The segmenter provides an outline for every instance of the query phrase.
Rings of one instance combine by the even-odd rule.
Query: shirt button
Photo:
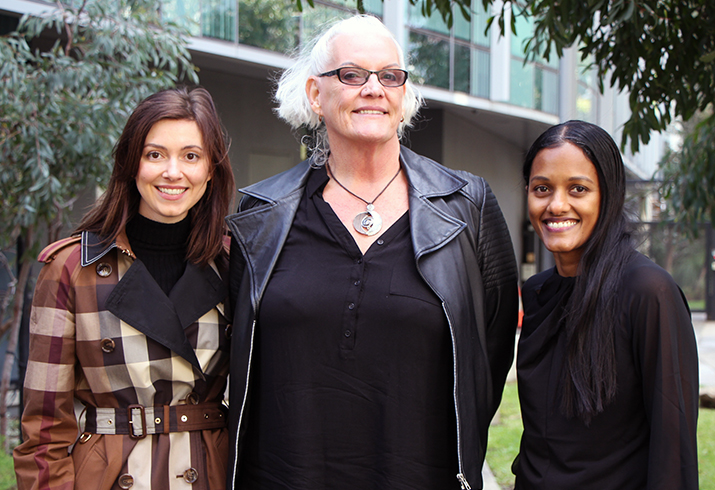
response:
[[[348,338],[350,337],[352,333],[350,329],[344,331],[344,335],[347,339]]]
[[[378,239],[377,242],[378,245],[382,245],[384,244],[384,240],[382,239]]]
[[[352,310],[355,308],[355,304],[354,303],[350,303],[348,306],[349,309]]]
[[[122,474],[118,479],[118,483],[119,487],[125,490],[126,490],[130,489],[133,485],[134,481],[132,475],[128,474]]]
[[[362,264],[363,259],[361,258],[359,259],[357,259],[356,263],[358,264]]]
[[[115,343],[112,339],[108,338],[106,338],[101,340],[100,344],[103,351],[103,352],[107,353],[111,353],[114,351],[115,347]]]
[[[359,286],[361,282],[360,280],[356,280],[354,283],[355,286]]]

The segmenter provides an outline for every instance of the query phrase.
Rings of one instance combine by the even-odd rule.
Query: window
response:
[[[481,6],[481,2],[475,2],[471,20],[466,20],[459,9],[455,9],[453,27],[449,28],[436,10],[430,17],[423,17],[420,5],[411,5],[407,1],[407,28],[409,33],[407,50],[412,80],[418,83],[486,98],[489,98],[489,67],[490,63],[489,36],[484,33],[488,16]]]
[[[515,105],[539,110],[553,114],[558,114],[558,100],[559,86],[558,75],[559,59],[554,55],[550,56],[549,62],[542,58],[534,62],[525,63],[524,46],[526,40],[530,37],[533,30],[532,20],[519,15],[516,20],[516,35],[512,35],[511,42],[511,66],[510,101]]]
[[[187,27],[191,35],[235,42],[289,55],[303,40],[312,37],[325,23],[350,16],[356,12],[354,0],[321,1],[315,0],[313,9],[306,4],[301,14],[297,9],[295,0],[163,0],[161,7],[163,16],[176,21]],[[364,5],[367,12],[381,17],[383,8],[381,0],[365,0]]]

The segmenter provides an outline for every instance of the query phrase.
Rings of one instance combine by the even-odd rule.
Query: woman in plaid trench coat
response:
[[[18,489],[222,489],[225,485],[227,434],[223,402],[228,366],[229,315],[225,310],[227,260],[224,243],[224,220],[235,190],[223,131],[210,94],[201,88],[164,90],[142,101],[130,117],[114,152],[115,166],[105,194],[78,227],[77,235],[48,246],[38,258],[45,263],[37,282],[30,325],[30,356],[25,383],[25,407],[22,420],[23,442],[14,452]]]

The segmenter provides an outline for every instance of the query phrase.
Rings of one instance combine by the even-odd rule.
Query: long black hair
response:
[[[593,164],[597,172],[601,196],[598,220],[591,235],[586,242],[580,261],[573,291],[567,303],[563,318],[567,335],[567,351],[563,376],[561,409],[566,416],[578,416],[588,424],[593,416],[601,412],[616,394],[617,386],[614,337],[619,320],[617,304],[619,279],[624,266],[634,252],[629,225],[624,208],[626,185],[625,170],[619,149],[609,134],[598,126],[582,121],[572,120],[548,129],[533,144],[527,154],[523,169],[523,176],[528,185],[534,159],[541,150],[558,147],[568,143],[578,147]]]

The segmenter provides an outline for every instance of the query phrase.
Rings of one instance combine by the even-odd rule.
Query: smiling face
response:
[[[341,83],[337,76],[323,77],[311,76],[305,86],[313,111],[324,118],[331,148],[344,143],[382,143],[392,140],[397,141],[397,129],[403,116],[403,99],[406,86],[394,87],[383,87],[375,75],[370,75],[366,84],[361,86],[352,86]],[[398,52],[393,40],[377,29],[365,32],[339,34],[332,41],[332,60],[325,70],[330,71],[342,67],[358,67],[373,71],[391,68],[400,68]]]
[[[533,160],[527,190],[528,211],[530,220],[537,234],[548,250],[553,252],[559,274],[563,276],[575,276],[584,246],[591,235],[599,218],[601,195],[596,168],[580,149],[571,143],[566,143],[561,146],[541,150]]]
[[[136,184],[141,197],[139,212],[142,216],[158,222],[167,223],[176,223],[185,218],[190,210],[204,195],[210,176],[208,158],[203,147],[202,135],[196,122],[189,120],[179,120],[163,119],[153,125],[146,138],[136,178]]]

